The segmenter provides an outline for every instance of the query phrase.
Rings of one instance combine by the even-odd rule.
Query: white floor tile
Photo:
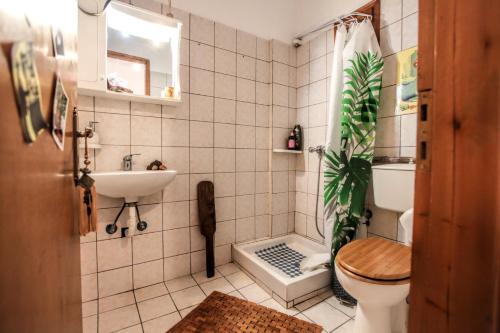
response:
[[[286,314],[292,316],[298,314],[298,310],[297,310],[293,308],[287,309],[285,308],[275,300],[271,298],[259,304],[264,306],[275,310]]]
[[[328,296],[322,295],[318,295],[316,296],[311,298],[303,302],[296,305],[295,306],[300,312],[304,311],[310,308],[315,305],[320,303],[324,301],[329,295]]]
[[[110,311],[99,314],[99,333],[106,333],[115,331],[141,323],[138,313],[137,308],[135,304],[120,308]]]
[[[305,316],[301,313],[299,313],[294,316],[295,317],[302,320],[312,323],[313,323],[313,321]]]
[[[335,333],[352,333],[354,328],[354,319],[353,321],[352,319],[347,322],[333,331]]]
[[[134,290],[135,297],[137,302],[139,302],[163,295],[168,294],[168,291],[164,283],[161,283],[154,285]]]
[[[248,300],[257,303],[263,302],[265,300],[271,298],[271,296],[263,289],[255,283],[250,285],[239,290],[240,293]]]
[[[189,307],[185,309],[179,311],[182,318],[186,317],[191,311],[197,307],[197,305],[195,305],[190,307]]]
[[[193,274],[192,275],[195,280],[198,284],[200,284],[217,279],[218,278],[222,277],[222,276],[216,269],[214,276],[210,278],[208,278],[206,274],[207,274],[206,271],[204,271]]]
[[[159,297],[140,302],[137,304],[139,311],[140,317],[143,322],[177,311],[176,310],[175,306],[170,296],[171,295],[164,295]]]
[[[310,308],[302,313],[316,323],[322,326],[325,330],[329,332],[333,330],[350,320],[348,316],[338,310],[337,310],[325,302],[322,302]]]
[[[176,312],[148,321],[144,322],[143,325],[144,333],[164,333],[171,328],[182,319],[180,315],[176,310]]]
[[[325,300],[326,302],[332,306],[350,317],[354,317],[356,312],[356,306],[352,307],[347,306],[342,304],[341,303],[335,296],[333,296]]]
[[[200,286],[203,291],[207,296],[211,294],[214,291],[218,291],[224,293],[228,293],[233,291],[236,289],[224,278],[222,277],[217,279],[206,282],[202,284],[200,284]]]
[[[233,285],[235,289],[240,289],[254,283],[254,282],[248,275],[241,271],[234,273],[226,276],[226,279]]]
[[[173,300],[178,309],[184,309],[191,306],[201,303],[206,297],[202,290],[198,286],[194,286],[180,291],[175,292],[171,294]]]
[[[239,298],[243,300],[247,300],[246,299],[239,291],[234,291],[232,292],[227,295],[233,296]]]
[[[196,285],[196,281],[189,275],[181,277],[165,282],[165,283],[169,292],[171,293],[174,292],[191,287]]]
[[[217,267],[216,268],[223,276],[227,276],[228,275],[233,274],[240,271],[239,267],[236,265],[232,263],[228,263]]]

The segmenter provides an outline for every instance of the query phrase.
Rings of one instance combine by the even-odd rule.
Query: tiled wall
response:
[[[272,48],[272,147],[276,149],[284,149],[291,130],[297,122],[296,115],[296,49],[281,42],[273,41]],[[294,231],[295,189],[295,155],[283,153],[272,153],[272,228],[271,233],[273,237],[283,235]]]
[[[295,96],[294,85],[289,83],[289,75],[294,75],[294,49],[281,43],[274,43],[194,15],[175,10],[173,15],[183,21],[181,67],[182,103],[178,108],[83,96],[79,96],[80,121],[81,127],[91,120],[99,122],[96,127],[103,148],[94,152],[92,167],[97,171],[120,170],[123,156],[130,153],[141,153],[134,157],[133,170],[144,170],[148,163],[156,159],[166,162],[169,168],[177,170],[177,177],[164,191],[140,200],[141,217],[149,223],[148,229],[128,238],[119,238],[119,232],[109,236],[105,231],[105,225],[113,221],[123,202],[103,197],[98,198],[98,231],[81,238],[83,302],[204,270],[205,266],[204,239],[198,228],[196,185],[200,180],[212,180],[215,185],[217,224],[215,256],[217,266],[231,261],[231,243],[284,234],[293,229],[294,195],[295,165],[288,155],[276,156],[271,151],[273,141],[278,145],[273,129],[281,136],[295,121]],[[143,6],[150,10],[167,13],[161,4],[150,1],[132,2],[136,5]],[[125,224],[127,216],[125,211],[118,226]],[[273,120],[272,108],[281,113]],[[279,139],[280,148],[286,144]]]
[[[382,19],[380,37],[381,48],[385,63],[381,96],[381,106],[378,119],[375,156],[415,156],[416,136],[416,114],[395,115],[396,97],[396,52],[417,46],[418,20],[418,0],[381,0]],[[330,32],[325,32],[297,49],[297,119],[306,129],[306,147],[325,143],[327,119],[328,89],[333,47],[333,38]],[[318,156],[305,151],[303,155],[297,158],[296,181],[296,197],[295,232],[317,240],[321,240],[315,228],[314,218],[318,175]],[[371,193],[367,199],[367,205],[374,213],[368,233],[396,240],[402,238],[398,234],[398,214],[374,207]],[[320,177],[320,189],[319,212],[323,211],[322,193],[323,183],[323,175]],[[319,226],[323,226],[321,212]]]

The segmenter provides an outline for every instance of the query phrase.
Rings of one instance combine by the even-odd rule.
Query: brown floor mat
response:
[[[259,333],[282,333],[286,332],[301,333],[322,333],[321,326],[307,322],[263,306],[215,291],[194,309],[183,319],[167,332],[172,333],[185,333],[189,332],[206,333],[246,332]]]

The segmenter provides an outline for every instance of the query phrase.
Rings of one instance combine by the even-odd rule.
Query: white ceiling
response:
[[[335,17],[349,12],[361,6],[370,0],[172,0],[172,6],[245,31],[267,39],[277,39],[290,44],[295,35],[309,30]],[[156,0],[165,3],[169,2],[166,0]]]

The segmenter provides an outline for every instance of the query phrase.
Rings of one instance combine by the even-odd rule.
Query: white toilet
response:
[[[409,292],[410,282],[411,256],[410,247],[402,244],[380,238],[368,238],[354,241],[344,246],[337,255],[335,261],[336,274],[343,288],[358,301],[354,326],[354,333],[391,333],[391,310],[404,302]],[[405,242],[408,246],[411,242],[412,220],[412,213],[414,186],[415,164],[384,164],[373,166],[373,188],[375,205],[381,208],[399,212],[406,212],[399,221],[404,231]]]

